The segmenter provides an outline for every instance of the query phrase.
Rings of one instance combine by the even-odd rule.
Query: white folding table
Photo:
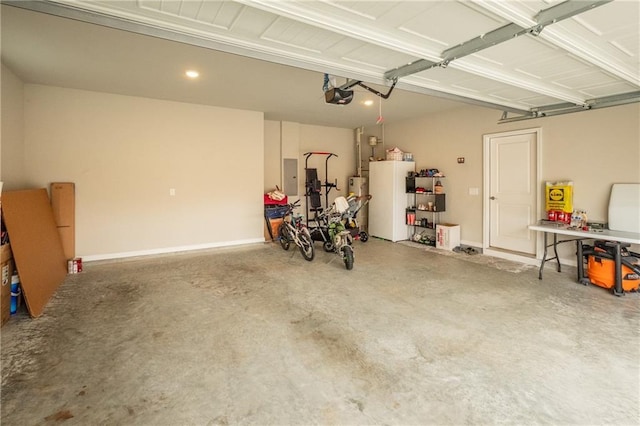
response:
[[[613,289],[613,294],[619,296],[624,294],[622,287],[622,278],[618,275],[621,268],[621,249],[624,244],[640,244],[640,233],[605,230],[583,230],[569,227],[560,223],[544,223],[527,227],[531,230],[543,233],[544,239],[544,250],[539,271],[539,279],[542,279],[542,273],[546,262],[551,261],[555,259],[557,263],[557,271],[561,273],[561,267],[557,251],[557,245],[566,242],[576,241],[577,253],[578,282],[585,284],[588,283],[588,279],[584,277],[583,253],[582,240],[595,239],[610,242],[615,251],[614,259],[616,271],[615,285]],[[548,248],[553,247],[555,257],[547,258]],[[553,243],[549,245],[548,240],[548,234],[553,234]],[[558,235],[561,235],[575,238],[558,240]]]

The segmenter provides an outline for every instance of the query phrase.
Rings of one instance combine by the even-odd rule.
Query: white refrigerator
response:
[[[405,240],[409,238],[409,230],[406,224],[406,210],[409,198],[406,192],[406,178],[409,172],[415,171],[415,163],[410,161],[380,161],[369,163],[369,192],[372,197],[369,204],[369,235],[393,241]]]

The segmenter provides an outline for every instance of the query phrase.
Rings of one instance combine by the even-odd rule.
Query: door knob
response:
[[[495,196],[491,196],[490,199],[491,200],[496,200],[496,197]]]

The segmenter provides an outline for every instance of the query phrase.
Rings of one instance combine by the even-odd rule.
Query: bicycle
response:
[[[315,253],[312,239],[308,229],[303,222],[303,216],[299,215],[295,216],[293,212],[295,208],[299,207],[300,199],[293,203],[287,204],[287,209],[283,217],[283,222],[280,226],[278,232],[279,241],[281,246],[284,250],[288,250],[292,242],[297,245],[304,259],[308,261],[313,260]]]

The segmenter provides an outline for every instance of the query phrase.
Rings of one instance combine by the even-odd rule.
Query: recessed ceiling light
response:
[[[194,70],[187,70],[185,73],[186,76],[190,78],[194,79],[198,77],[199,77],[199,72]]]
[[[370,106],[373,105],[374,101],[369,99],[370,100],[366,100],[362,103],[366,106]]]

